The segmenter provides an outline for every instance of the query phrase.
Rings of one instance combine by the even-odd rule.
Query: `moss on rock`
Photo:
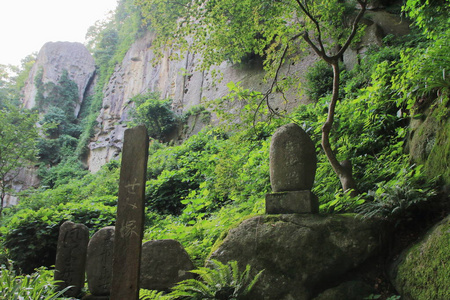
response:
[[[425,300],[433,299],[438,300],[450,299],[450,215],[431,230],[427,234],[421,241],[403,253],[391,271],[391,276],[395,287],[402,295],[402,299]]]

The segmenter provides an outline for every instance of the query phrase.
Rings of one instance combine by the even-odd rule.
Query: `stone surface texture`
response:
[[[266,213],[269,214],[296,213],[319,213],[319,205],[317,196],[310,191],[292,191],[290,192],[280,192],[276,193],[266,194],[265,201]]]
[[[93,294],[91,295],[100,296],[109,295],[112,275],[112,266],[114,246],[115,228],[114,226],[109,226],[99,230],[93,235],[88,244],[87,255],[86,272],[89,290]]]
[[[194,278],[194,275],[188,271],[195,269],[194,266],[189,256],[181,244],[177,241],[169,239],[164,240],[158,240],[145,242],[142,249],[141,272],[141,288],[153,290],[167,290],[169,289],[182,280]]]
[[[404,251],[392,266],[390,272],[391,281],[398,292],[402,295],[402,299],[407,300],[419,300],[434,299],[439,300],[450,299],[450,215],[429,230],[425,236],[417,243]]]
[[[270,300],[305,300],[317,295],[333,282],[338,281],[350,270],[361,264],[376,253],[382,240],[380,236],[380,223],[373,221],[363,220],[352,215],[329,215],[325,216],[316,214],[301,215],[297,214],[271,215],[258,216],[244,221],[236,228],[232,229],[209,258],[225,262],[236,260],[241,268],[250,263],[254,273],[264,269],[263,275],[252,291],[249,299]]]
[[[71,286],[73,287],[64,293],[67,297],[75,297],[79,296],[84,285],[85,280],[85,268],[87,249],[89,238],[89,229],[84,225],[66,221],[61,225],[58,239],[56,260],[55,265],[55,280],[60,281],[57,285],[60,291],[66,287]]]
[[[76,106],[75,111],[75,116],[78,115],[82,103],[93,79],[95,72],[95,63],[94,59],[84,45],[80,43],[64,42],[48,42],[42,47],[30,72],[23,91],[23,102],[25,108],[32,109],[35,105],[35,99],[37,92],[34,82],[35,77],[40,69],[44,70],[42,79],[44,83],[50,82],[54,83],[58,82],[64,70],[68,71],[69,78],[75,82],[78,87],[78,93],[79,101]]]
[[[275,132],[272,137],[270,148],[270,180],[273,192],[296,191],[311,190],[314,182],[317,164],[317,159],[315,151],[315,146],[308,134],[297,124],[291,123],[278,128]]]
[[[349,281],[336,286],[338,287],[331,288],[325,291],[318,296],[312,300],[354,300],[371,299],[367,298],[372,294],[376,294],[376,291],[367,284],[361,281]]]

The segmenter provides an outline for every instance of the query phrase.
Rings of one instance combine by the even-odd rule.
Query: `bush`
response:
[[[149,137],[159,140],[162,140],[175,128],[177,121],[175,114],[171,109],[171,100],[167,99],[159,99],[159,94],[154,92],[136,96],[131,99],[135,105],[131,112],[132,121],[132,125],[138,125],[143,124],[147,128]]]
[[[316,101],[326,95],[331,93],[333,88],[333,71],[331,67],[324,61],[320,60],[313,65],[307,70],[306,77],[306,88],[307,94],[311,100]]]
[[[116,215],[114,207],[106,206],[102,204],[89,201],[79,203],[73,203],[63,204],[47,208],[42,208],[36,211],[29,209],[23,209],[14,214],[8,221],[3,223],[8,227],[2,227],[1,231],[4,236],[4,244],[9,253],[9,258],[15,262],[15,265],[25,273],[30,274],[36,268],[43,266],[48,267],[55,264],[56,251],[60,225],[68,220],[77,223],[81,223],[87,226],[92,234],[96,231],[106,226],[114,225]]]

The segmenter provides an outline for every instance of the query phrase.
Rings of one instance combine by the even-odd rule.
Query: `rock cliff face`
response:
[[[47,42],[40,50],[35,63],[32,68],[29,75],[23,91],[23,101],[24,107],[31,109],[35,106],[36,102],[37,89],[34,83],[37,74],[42,68],[42,83],[52,82],[56,84],[61,77],[64,70],[67,70],[69,78],[76,83],[78,90],[78,102],[75,108],[75,116],[77,116],[90,84],[92,82],[95,72],[95,61],[84,45],[80,43],[62,42]]]
[[[78,102],[75,108],[75,118],[78,114],[82,103],[92,87],[91,82],[92,84],[96,70],[94,59],[84,45],[80,43],[60,42],[48,42],[42,47],[30,72],[24,87],[22,102],[24,107],[30,109],[34,108],[36,101],[37,89],[35,85],[35,77],[42,68],[42,83],[51,82],[57,84],[62,75],[64,70],[66,70],[70,79],[75,82],[78,88]],[[37,176],[37,168],[33,166],[24,167],[9,185],[17,192],[33,187],[38,187],[40,182]],[[11,195],[7,195],[5,201],[5,205],[13,205],[17,203],[17,198]]]
[[[122,147],[123,133],[127,125],[130,99],[139,94],[156,91],[160,93],[161,98],[169,98],[173,100],[173,110],[179,114],[185,112],[194,106],[225,96],[228,92],[227,83],[231,81],[240,82],[243,87],[262,92],[266,91],[269,85],[264,82],[264,73],[261,63],[255,60],[239,66],[231,65],[225,62],[215,68],[222,73],[223,78],[220,82],[212,77],[210,72],[198,70],[201,60],[200,56],[190,53],[186,53],[183,59],[176,61],[169,59],[175,53],[167,52],[155,64],[155,55],[150,48],[154,38],[153,34],[148,33],[132,45],[121,64],[117,66],[115,71],[104,90],[103,105],[97,120],[98,124],[95,136],[89,146],[89,154],[86,162],[91,172],[96,172],[102,165],[119,156]],[[367,49],[367,45],[376,43],[381,45],[383,36],[389,33],[397,35],[402,35],[408,32],[408,24],[395,15],[382,11],[371,11],[369,19],[364,20],[367,25],[366,34],[360,43],[353,49],[349,49],[344,59],[344,63],[350,68],[355,65]],[[275,94],[271,96],[271,101],[281,108],[289,109],[301,103],[305,103],[309,100],[298,89],[293,89],[284,95],[290,102],[285,104],[282,94]],[[298,76],[302,82],[307,68],[318,59],[315,54],[305,53],[304,58],[299,62],[283,66],[282,73]],[[202,127],[194,125],[191,134],[197,133]],[[228,109],[238,111],[240,107],[231,107]]]
[[[172,52],[166,52],[163,58],[155,63],[155,53],[150,49],[154,36],[149,33],[134,43],[125,56],[122,64],[117,66],[115,71],[104,90],[103,104],[98,119],[98,125],[95,137],[89,146],[89,154],[87,163],[91,171],[95,172],[104,164],[113,159],[118,157],[122,147],[123,133],[127,125],[129,108],[131,103],[130,99],[139,94],[156,91],[160,93],[161,98],[169,98],[173,100],[173,110],[178,114],[185,112],[194,106],[225,96],[229,92],[226,83],[231,82],[241,82],[244,87],[259,91],[265,92],[268,86],[263,80],[264,72],[260,63],[255,62],[240,66],[233,66],[225,62],[216,68],[223,76],[220,84],[212,77],[210,72],[197,70],[201,61],[199,57],[191,53],[186,53],[183,59],[176,61],[170,59]],[[314,57],[310,55],[303,61],[291,66],[285,66],[289,73],[299,72],[305,69],[315,61]],[[289,96],[291,106],[306,100],[292,91]],[[281,99],[281,95],[273,95],[272,100],[276,101]],[[202,126],[198,126],[191,134],[195,134]]]

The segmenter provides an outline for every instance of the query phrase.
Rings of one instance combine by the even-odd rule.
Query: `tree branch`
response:
[[[346,50],[350,45],[357,32],[358,26],[358,25],[364,14],[366,10],[368,0],[360,1],[362,0],[357,0],[360,5],[361,5],[361,9],[356,17],[353,22],[352,26],[352,30],[346,41],[339,51],[334,57],[338,58],[341,57]]]

